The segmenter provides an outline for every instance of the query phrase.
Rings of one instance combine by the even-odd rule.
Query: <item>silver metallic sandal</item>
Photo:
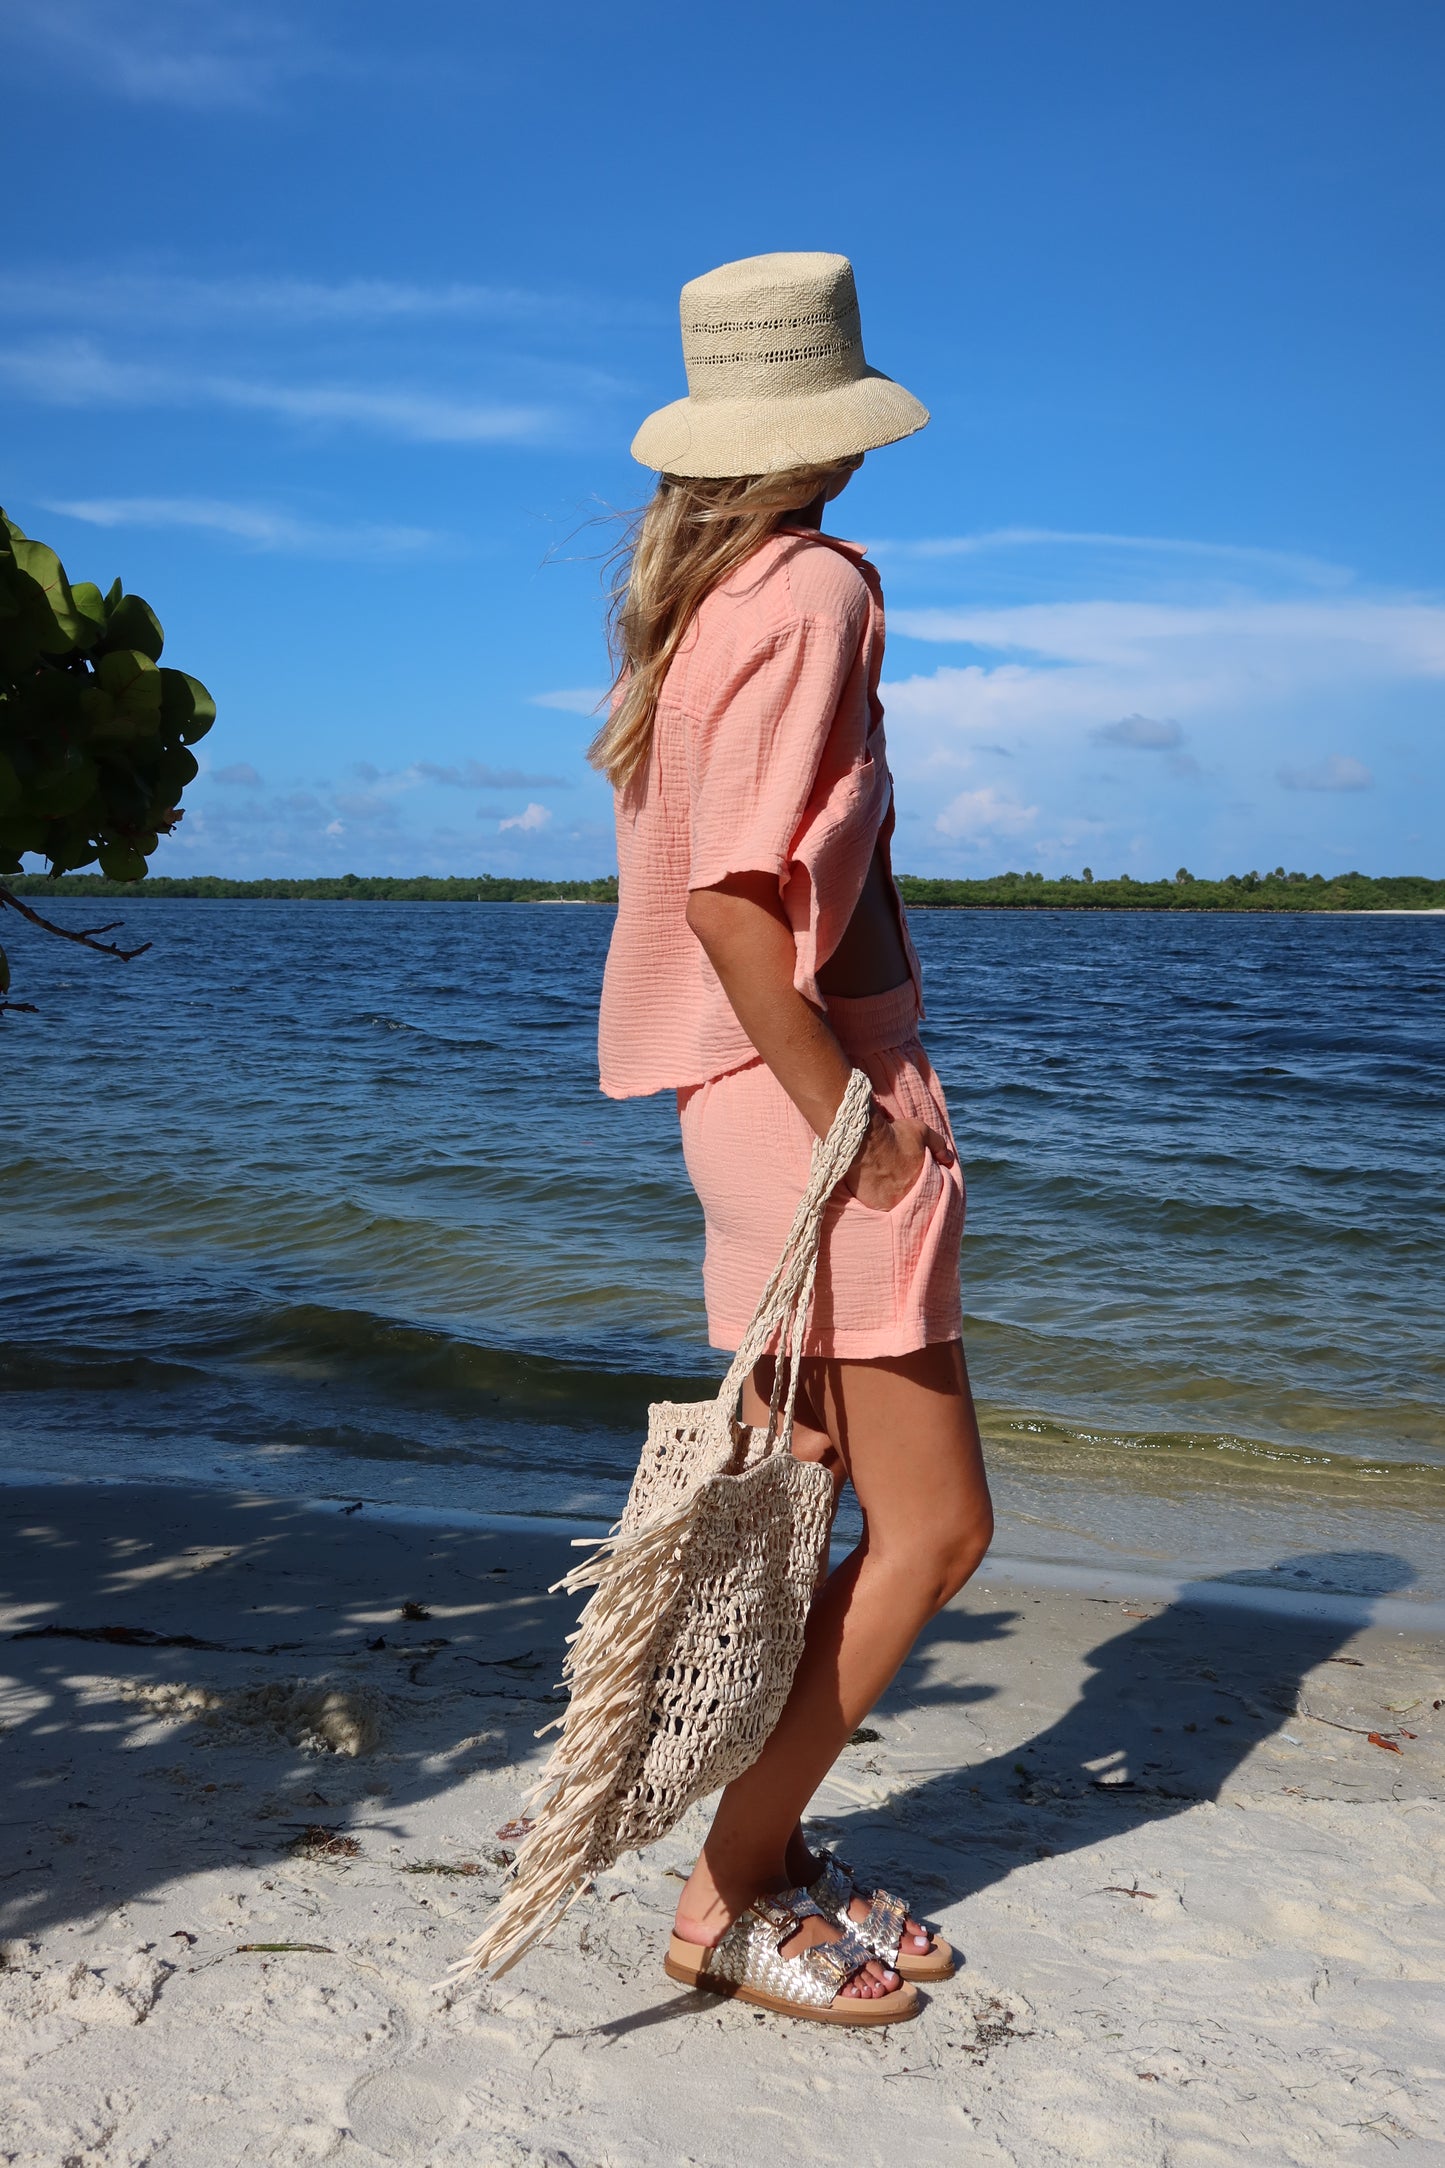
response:
[[[857,1936],[872,1956],[907,1980],[936,1981],[952,1977],[958,1968],[954,1949],[934,1934],[928,1952],[905,1951],[901,1945],[909,1911],[903,1900],[880,1888],[869,1890],[858,1886],[851,1868],[834,1853],[821,1852],[822,1869],[805,1893],[829,1919]],[[868,1915],[862,1922],[853,1919],[849,1907],[858,1898],[870,1903]]]
[[[808,1917],[832,1918],[804,1889],[794,1888],[774,1897],[760,1897],[736,1919],[715,1947],[702,1947],[672,1935],[663,1968],[669,1977],[686,1987],[721,1994],[789,2016],[845,2026],[876,2026],[911,2020],[922,2008],[915,1990],[906,1983],[879,1997],[845,1997],[841,1991],[876,1955],[847,1921],[839,1942],[819,1944],[795,1957],[782,1957],[781,1947]]]

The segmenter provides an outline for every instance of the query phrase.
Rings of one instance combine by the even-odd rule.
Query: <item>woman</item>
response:
[[[835,2022],[877,2022],[917,2011],[909,1979],[947,1977],[953,1954],[885,1893],[858,1889],[841,1863],[810,1854],[799,1820],[808,1800],[931,1618],[970,1578],[991,1540],[991,1509],[961,1343],[958,1257],[965,1199],[944,1100],[917,1036],[921,977],[891,869],[892,799],[878,696],[884,633],[879,579],[858,548],[821,533],[822,514],[872,449],[913,434],[929,417],[912,395],[865,365],[851,265],[838,255],[773,254],[722,267],[683,288],[682,331],[690,394],[645,421],[632,452],[661,476],[633,542],[614,624],[620,667],[610,715],[591,751],[615,787],[621,891],[599,1022],[603,1091],[619,1097],[676,1089],[686,1158],[706,1219],[705,1287],[711,1343],[736,1351],[806,1184],[812,1139],[827,1133],[855,1064],[875,1087],[870,1132],[828,1214],[805,1353],[794,1448],[853,1484],[865,1522],[862,1542],[819,1588],[790,1700],[760,1759],[723,1793],[710,1833],[680,1899],[667,1968],[675,1977]],[[766,1422],[771,1359],[745,1389],[743,1420]]]

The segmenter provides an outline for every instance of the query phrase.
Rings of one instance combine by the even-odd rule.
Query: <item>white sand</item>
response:
[[[54,1486],[1,1492],[0,1628],[139,1629],[217,1644],[194,1648],[45,1635],[4,1641],[0,2161],[24,2168],[181,2168],[301,2162],[724,2168],[777,2161],[1180,2168],[1260,2163],[1440,2162],[1445,1943],[1439,1899],[1443,1645],[1397,1626],[1360,1631],[1281,1606],[1269,1613],[1011,1587],[993,1570],[945,1615],[814,1810],[827,1835],[944,1924],[968,1961],[914,2025],[845,2035],[683,1995],[660,1975],[666,1923],[701,1820],[603,1880],[544,1949],[503,1980],[453,1998],[433,1986],[474,1933],[503,1876],[497,1830],[516,1811],[570,1614],[538,1593],[568,1555],[554,1536],[428,1527],[217,1493]],[[1368,1743],[1368,1730],[1398,1733],[1399,1754]],[[315,1943],[317,1950],[245,1951],[264,1942]],[[319,1851],[333,1829],[357,1849]],[[401,1623],[409,1599],[433,1616]]]

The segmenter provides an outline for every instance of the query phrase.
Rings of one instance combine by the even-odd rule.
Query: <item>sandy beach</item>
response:
[[[301,2162],[732,2168],[769,2147],[800,2161],[1165,2165],[1439,2160],[1445,1944],[1438,1894],[1445,1646],[1400,1619],[1363,1627],[1360,1607],[1272,1595],[1247,1609],[1210,1587],[1160,1597],[1033,1586],[994,1561],[940,1620],[814,1807],[815,1828],[942,1923],[967,1960],[912,2026],[842,2036],[677,1992],[659,1971],[666,1926],[704,1811],[646,1858],[628,1857],[513,1974],[458,1994],[437,1986],[495,1899],[554,1681],[569,1605],[544,1593],[568,1557],[565,1537],[531,1528],[454,1527],[211,1490],[48,1485],[0,1492],[5,1527],[0,2158],[17,2168],[181,2168]]]

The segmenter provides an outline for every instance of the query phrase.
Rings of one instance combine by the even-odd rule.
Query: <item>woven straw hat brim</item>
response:
[[[907,390],[877,370],[868,369],[854,381],[819,392],[735,399],[684,397],[656,411],[645,420],[631,443],[632,457],[649,468],[690,478],[724,478],[772,473],[800,466],[824,465],[897,442],[921,430],[930,419],[928,410]]]

